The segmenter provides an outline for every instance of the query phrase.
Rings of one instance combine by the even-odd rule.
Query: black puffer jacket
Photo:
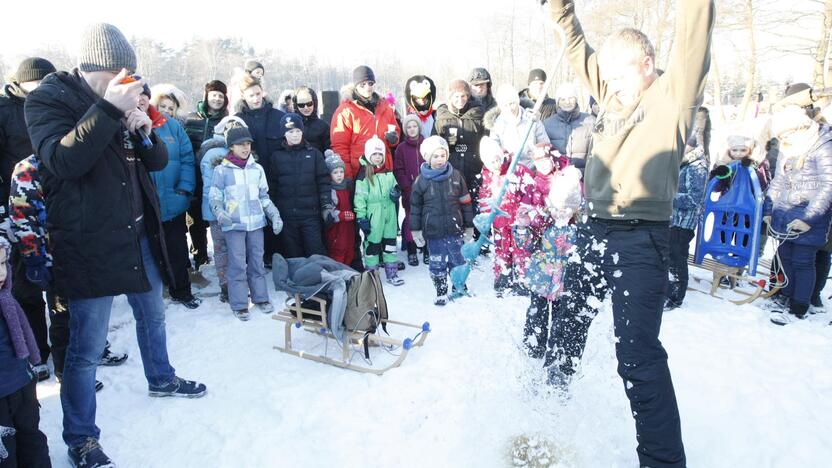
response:
[[[282,149],[284,130],[279,123],[285,113],[273,107],[271,101],[264,98],[263,103],[259,109],[251,110],[244,100],[239,101],[237,115],[245,122],[254,141],[252,146],[258,160],[268,178],[271,169],[269,165],[270,161],[269,156]]]
[[[20,97],[21,92],[17,90],[11,85],[6,85],[5,90],[5,95],[0,96],[0,177],[2,177],[2,189],[0,189],[0,201],[8,202],[11,175],[16,164],[33,153],[24,117],[24,98]]]
[[[477,186],[477,177],[480,173],[483,165],[478,153],[479,142],[484,134],[483,118],[484,114],[482,108],[470,103],[457,114],[444,104],[437,109],[435,127],[436,133],[448,142],[450,150],[449,161],[453,167],[461,173],[469,187]]]
[[[431,171],[425,162],[412,188],[410,222],[411,231],[421,231],[424,239],[436,239],[452,236],[462,235],[465,228],[473,227],[473,213],[471,197],[464,179],[460,172],[454,169],[452,164],[447,164],[446,169],[438,173],[432,169]]]
[[[324,207],[332,204],[330,178],[329,172],[322,153],[305,142],[295,146],[290,146],[284,141],[282,149],[272,154],[270,163],[273,171],[267,176],[270,197],[280,212],[281,216],[284,220],[295,220],[313,217],[321,220]]]
[[[133,188],[123,145],[121,120],[123,113],[106,101],[95,95],[77,71],[52,73],[26,98],[25,115],[33,146],[42,160],[41,175],[47,214],[47,230],[50,234],[54,260],[53,274],[56,292],[69,298],[91,298],[149,291],[151,287],[146,275],[139,242],[145,233],[137,232],[134,214],[140,208],[134,206]],[[143,225],[163,279],[172,281],[165,246],[157,195],[147,172],[165,169],[168,159],[166,146],[151,133],[153,148],[147,151],[136,144],[136,168],[143,206]]]
[[[313,112],[308,116],[304,116],[299,110],[297,106],[297,91],[292,99],[297,113],[303,118],[304,130],[303,128],[304,139],[309,145],[315,148],[322,153],[331,148],[330,135],[330,125],[318,117],[318,100],[317,95],[314,90],[307,88],[312,98],[313,106]]]
[[[207,106],[204,101],[200,101],[197,106],[197,111],[189,114],[184,124],[184,129],[190,140],[193,147],[194,154],[198,153],[203,142],[213,137],[214,132],[214,128],[228,113],[225,109],[213,114],[207,113]]]

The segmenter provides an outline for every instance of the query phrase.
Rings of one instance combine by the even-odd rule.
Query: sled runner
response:
[[[430,330],[429,324],[416,325],[390,320],[382,282],[377,269],[359,273],[348,266],[321,255],[313,255],[307,258],[284,258],[276,253],[273,257],[273,275],[276,289],[287,293],[286,308],[272,317],[276,320],[284,322],[284,344],[274,349],[306,359],[352,370],[380,375],[403,362],[412,348],[422,346]],[[292,334],[293,328],[302,329],[317,335],[314,346],[307,350],[296,349]],[[411,335],[400,338],[390,336],[388,326],[397,330],[404,328]],[[370,355],[371,346],[377,358],[378,365],[374,365]],[[304,345],[310,341],[308,335],[303,337]],[[331,356],[328,351],[336,353],[337,357]]]
[[[728,266],[709,258],[703,259],[700,263],[696,263],[694,255],[688,255],[688,265],[711,272],[711,279],[695,274],[698,272],[691,270],[689,274],[690,280],[688,290],[702,292],[718,298],[727,300],[738,305],[750,303],[759,298],[767,299],[778,291],[780,287],[774,286],[767,289],[769,282],[769,277],[771,266],[769,260],[760,260],[757,271],[757,275],[752,276],[745,273],[744,268]],[[694,282],[711,281],[711,286],[707,291],[694,287]],[[737,298],[732,298],[723,292],[729,291]]]
[[[284,346],[275,346],[275,349],[298,357],[355,371],[380,375],[390,369],[400,366],[412,348],[422,346],[431,330],[428,322],[424,322],[421,326],[382,318],[379,323],[385,330],[388,325],[409,329],[414,335],[402,339],[382,335],[380,329],[373,333],[362,331],[346,331],[343,340],[338,340],[327,326],[327,300],[314,295],[308,301],[302,301],[298,293],[286,300],[286,309],[274,315],[273,319],[284,322]],[[317,354],[295,349],[292,338],[293,328],[302,329],[320,336],[325,340],[323,353]],[[391,364],[381,367],[373,367],[372,362],[359,355],[366,352],[368,357],[370,347],[382,349],[396,358]],[[337,345],[332,348],[341,353],[336,357],[331,357],[327,354],[329,340]],[[356,360],[367,363],[365,365],[352,363]]]

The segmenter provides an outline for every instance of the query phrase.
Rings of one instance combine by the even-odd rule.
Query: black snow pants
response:
[[[668,286],[669,245],[670,230],[667,223],[647,221],[592,220],[578,227],[576,247],[580,260],[568,262],[565,274],[565,294],[561,296],[555,324],[552,355],[547,356],[547,362],[557,365],[563,374],[572,375],[583,353],[589,327],[598,310],[592,306],[601,303],[607,292],[611,293],[615,335],[618,341],[615,345],[618,368],[635,419],[638,444],[637,451],[641,466],[660,467],[684,467],[686,462],[682,439],[678,408],[665,351],[659,339],[663,308]],[[598,301],[587,301],[592,296]]]

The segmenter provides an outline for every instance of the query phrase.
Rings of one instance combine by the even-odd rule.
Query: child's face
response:
[[[418,123],[414,121],[410,121],[406,124],[405,131],[406,135],[410,138],[416,138],[419,134],[421,129]]]
[[[494,173],[499,173],[503,160],[502,155],[496,153],[492,154],[483,156],[483,163],[488,170]]]
[[[332,181],[336,184],[338,184],[342,183],[345,177],[345,169],[339,167],[335,169],[330,173]]]
[[[376,166],[380,166],[384,163],[385,155],[382,153],[374,153],[370,155],[369,161],[372,165]]]
[[[231,145],[230,149],[233,154],[237,157],[241,159],[246,160],[250,156],[251,150],[251,142],[247,141],[242,143]]]
[[[285,132],[285,137],[289,145],[297,145],[301,143],[303,136],[302,130],[298,129],[291,129]]]
[[[439,169],[445,166],[448,160],[448,154],[443,147],[433,152],[429,160],[430,167],[433,169]]]
[[[729,150],[731,159],[738,160],[748,157],[750,154],[750,150],[746,147],[734,147]]]

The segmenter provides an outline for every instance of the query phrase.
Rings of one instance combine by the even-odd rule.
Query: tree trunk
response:
[[[724,110],[722,106],[721,79],[716,59],[715,48],[711,47],[711,60],[710,77],[712,78],[713,88],[714,105],[716,112],[716,114],[719,118],[721,122],[725,122],[725,117]]]
[[[747,12],[747,17],[746,26],[748,33],[749,39],[750,55],[748,64],[747,79],[745,90],[738,117],[738,121],[744,121],[746,117],[748,108],[752,98],[756,79],[757,54],[754,30],[754,16],[753,18],[754,9],[753,0],[746,0]]]
[[[813,86],[817,88],[830,86],[831,82],[829,74],[829,63],[830,41],[832,38],[832,0],[825,0],[824,17],[821,34],[818,40],[813,77]]]

